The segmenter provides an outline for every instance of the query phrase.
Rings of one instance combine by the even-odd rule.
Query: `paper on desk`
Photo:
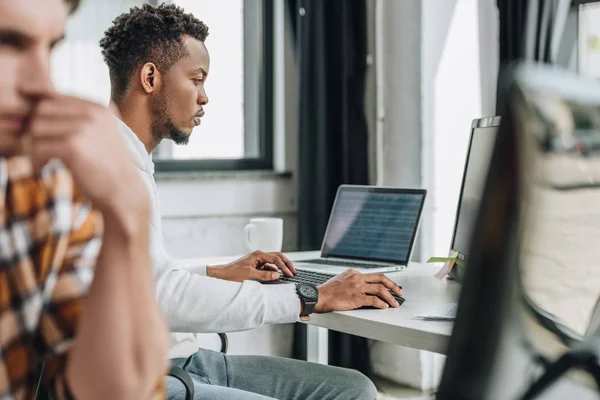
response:
[[[458,302],[451,302],[443,305],[433,310],[415,316],[414,318],[427,321],[452,321],[455,319],[458,306]]]
[[[448,275],[455,264],[459,264],[458,257],[458,252],[450,250],[448,257],[443,258],[441,257],[432,257],[427,260],[427,263],[442,262],[446,263],[442,267],[434,276],[439,279],[441,279]]]

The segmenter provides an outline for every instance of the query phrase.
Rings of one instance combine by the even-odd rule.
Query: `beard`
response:
[[[189,134],[180,129],[176,127],[170,119],[165,120],[153,122],[152,131],[155,138],[159,141],[166,138],[171,140],[178,145],[187,145],[189,142]]]
[[[178,145],[187,145],[189,141],[189,134],[176,126],[167,112],[168,97],[164,90],[162,92],[156,100],[154,105],[152,108],[154,118],[152,122],[152,134],[158,144],[163,139],[170,139]]]

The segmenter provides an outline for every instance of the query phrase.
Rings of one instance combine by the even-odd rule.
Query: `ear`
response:
[[[154,63],[149,62],[144,64],[140,70],[139,75],[141,85],[144,91],[148,94],[152,93],[157,89],[160,84],[160,72]]]

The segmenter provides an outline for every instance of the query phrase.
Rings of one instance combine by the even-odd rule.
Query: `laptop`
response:
[[[293,262],[299,273],[307,271],[330,275],[337,275],[352,267],[364,273],[380,273],[397,271],[406,267],[411,257],[420,223],[427,190],[421,189],[407,189],[371,186],[343,185],[338,189],[322,244],[320,258]]]

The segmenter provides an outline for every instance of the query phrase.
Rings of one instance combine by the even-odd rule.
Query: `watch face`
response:
[[[306,284],[302,284],[298,286],[298,291],[301,296],[308,299],[314,299],[318,298],[318,290],[315,286]]]

